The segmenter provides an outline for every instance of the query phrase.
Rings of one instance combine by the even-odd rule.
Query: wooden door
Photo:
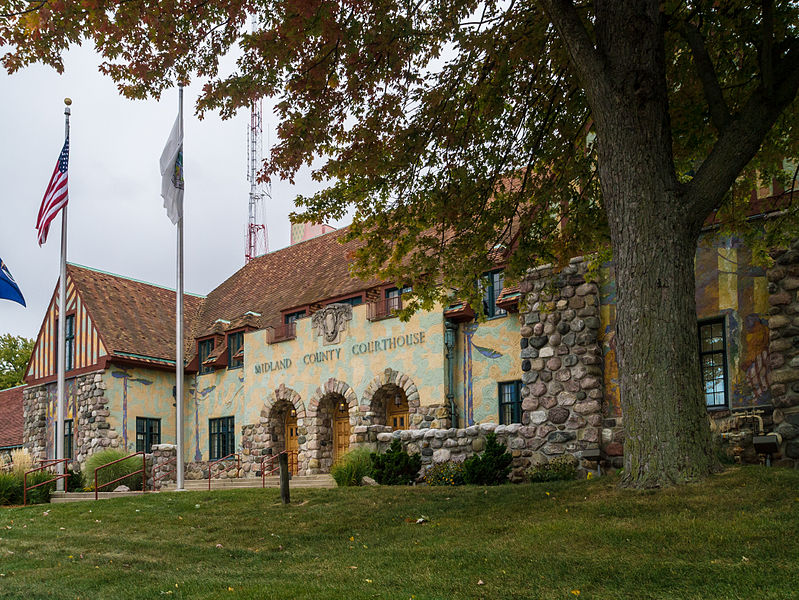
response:
[[[286,415],[285,430],[286,449],[289,453],[289,467],[292,474],[297,474],[297,462],[295,459],[298,449],[297,420],[296,416],[292,417],[290,412]]]
[[[350,438],[350,428],[349,415],[347,410],[341,410],[337,408],[334,421],[334,449],[333,462],[337,460],[347,452],[349,448]]]
[[[407,400],[403,399],[398,406],[394,401],[388,401],[387,412],[387,423],[394,431],[408,429],[409,415]]]

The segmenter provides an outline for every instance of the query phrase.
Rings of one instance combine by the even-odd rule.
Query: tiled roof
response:
[[[0,391],[0,448],[21,446],[23,442],[23,390],[27,387],[23,385]]]
[[[150,357],[175,361],[175,313],[176,295],[174,290],[128,278],[68,263],[67,269],[110,354],[116,353],[127,358]],[[195,295],[184,294],[184,327],[186,342],[187,356],[191,356],[193,345],[192,332],[196,318],[203,299]]]
[[[249,310],[261,315],[248,321],[250,325],[260,328],[281,323],[281,311],[359,292],[382,283],[376,279],[365,281],[351,276],[348,269],[349,257],[358,246],[357,242],[342,244],[338,241],[347,230],[343,228],[264,255],[252,260],[215,289],[208,295],[201,308],[195,331],[196,338],[215,333],[213,325],[217,319],[225,319],[236,325]]]

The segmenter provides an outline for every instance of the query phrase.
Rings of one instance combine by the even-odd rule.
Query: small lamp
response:
[[[296,417],[297,413],[296,408],[292,407],[292,408],[290,411],[290,415],[292,418]]]
[[[343,412],[346,411],[346,405],[343,399],[339,404],[339,410]]]

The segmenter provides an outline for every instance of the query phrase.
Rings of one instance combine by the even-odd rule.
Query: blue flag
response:
[[[21,292],[13,277],[4,262],[0,258],[0,298],[5,298],[25,306],[26,304]]]

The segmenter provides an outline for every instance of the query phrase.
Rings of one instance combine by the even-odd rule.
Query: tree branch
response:
[[[783,59],[775,63],[774,76],[776,84],[771,94],[761,85],[752,95],[741,111],[732,118],[720,135],[712,150],[697,172],[696,176],[686,186],[688,209],[694,216],[694,224],[699,228],[708,215],[717,208],[740,172],[756,154],[769,131],[784,109],[794,101],[799,90],[799,40],[794,40],[793,46]]]
[[[731,116],[722,92],[714,66],[711,60],[699,29],[692,23],[685,21],[676,25],[676,31],[683,37],[690,47],[697,73],[700,80],[712,123],[719,132],[723,131],[729,124]]]
[[[572,0],[544,0],[542,4],[550,20],[557,30],[560,38],[568,52],[577,75],[589,95],[595,97],[600,92],[599,87],[606,81],[604,60],[595,47],[574,5]]]

